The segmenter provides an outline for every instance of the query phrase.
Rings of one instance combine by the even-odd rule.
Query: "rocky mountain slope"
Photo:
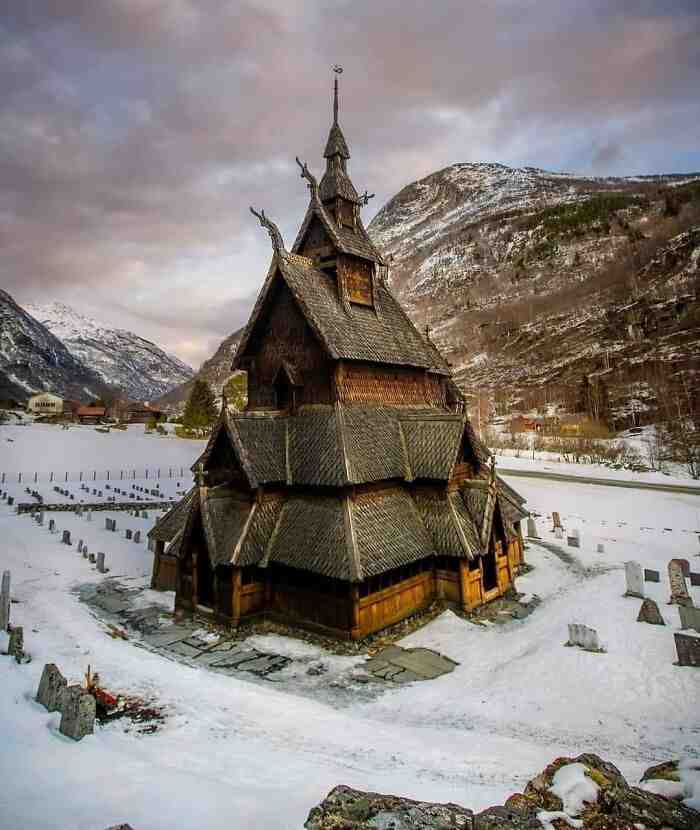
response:
[[[207,381],[215,395],[219,397],[225,384],[232,375],[231,368],[232,360],[244,329],[238,329],[223,340],[211,358],[204,362],[194,377],[159,398],[157,404],[178,409],[182,407],[188,398],[195,378]]]
[[[41,323],[25,311],[5,292],[0,289],[0,398],[9,398],[23,401],[37,391],[54,391],[66,397],[85,400],[98,397],[105,392],[106,385],[98,373],[87,367],[67,349],[65,345]]]
[[[28,305],[27,310],[65,344],[73,356],[98,373],[105,382],[120,389],[133,400],[150,401],[188,380],[194,375],[194,370],[153,343],[129,331],[109,328],[81,314],[69,306],[55,302],[47,305]]]
[[[529,406],[557,399],[571,405],[583,377],[592,374],[609,386],[613,415],[623,420],[631,408],[653,404],[652,376],[669,371],[676,374],[691,369],[698,357],[698,229],[700,225],[700,175],[615,178],[582,178],[530,168],[516,169],[497,164],[456,164],[405,187],[380,210],[369,226],[371,237],[392,260],[390,282],[416,323],[430,328],[430,336],[453,363],[459,383],[467,392],[509,397],[508,404]]]

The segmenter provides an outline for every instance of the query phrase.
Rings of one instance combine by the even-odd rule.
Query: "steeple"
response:
[[[326,170],[320,184],[320,197],[327,206],[336,208],[336,216],[347,218],[354,215],[354,205],[360,204],[360,199],[347,173],[347,161],[350,157],[348,146],[338,122],[339,98],[338,76],[342,71],[342,67],[336,65],[333,69],[336,74],[334,80],[333,119],[323,156],[326,160]],[[344,208],[335,202],[338,198],[353,204]]]

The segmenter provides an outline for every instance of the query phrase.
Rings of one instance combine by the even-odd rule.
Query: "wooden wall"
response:
[[[397,622],[429,604],[435,595],[435,574],[431,571],[426,571],[390,587],[359,599],[359,625],[361,637]]]
[[[270,598],[268,610],[285,618],[329,629],[349,632],[352,626],[352,607],[350,596],[344,597],[305,590],[296,586],[273,584],[270,589]]]
[[[445,407],[445,391],[443,379],[437,375],[430,374],[422,370],[402,367],[383,367],[367,363],[342,361],[337,364],[335,378],[338,400],[347,403],[384,403],[388,405],[426,405],[437,407]]]
[[[283,360],[289,361],[297,371],[303,384],[297,393],[297,406],[306,403],[331,403],[331,365],[303,316],[286,284],[278,277],[275,289],[271,292],[267,307],[255,327],[245,354],[254,358],[248,374],[248,408],[274,408],[276,404],[273,381]]]

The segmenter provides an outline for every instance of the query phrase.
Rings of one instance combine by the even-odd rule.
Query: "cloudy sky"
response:
[[[331,114],[332,63],[342,63],[341,121],[352,155],[350,170],[356,186],[378,194],[365,212],[365,220],[405,184],[456,161],[496,161],[590,174],[627,174],[700,170],[700,4],[695,0],[483,0],[337,0],[260,0],[247,3],[224,0],[3,0],[0,15],[0,283],[19,303],[63,301],[107,324],[129,328],[158,342],[195,367],[210,355],[220,340],[244,322],[270,259],[269,239],[248,211],[249,204],[265,208],[291,244],[306,206],[307,193],[293,159],[297,153],[319,173]]]

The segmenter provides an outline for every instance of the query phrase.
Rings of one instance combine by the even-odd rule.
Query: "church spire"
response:
[[[339,124],[338,116],[339,110],[339,81],[338,77],[342,72],[342,67],[335,65],[333,69],[334,73],[333,120],[324,152],[324,156],[326,160],[326,170],[320,185],[320,196],[325,204],[335,200],[339,197],[355,204],[360,204],[360,199],[347,173],[347,161],[350,157],[348,146]]]

